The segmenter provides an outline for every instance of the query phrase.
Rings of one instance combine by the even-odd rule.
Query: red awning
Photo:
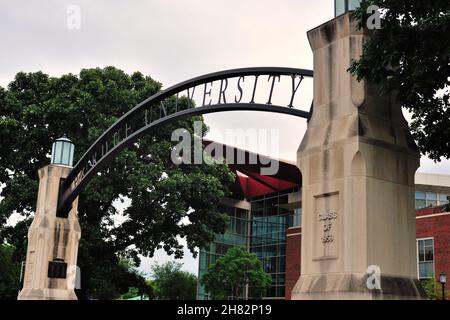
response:
[[[238,162],[238,151],[241,156],[241,163],[235,163],[227,165],[236,175],[236,180],[230,189],[236,197],[252,198],[275,192],[279,192],[288,189],[301,185],[302,178],[299,170],[295,164],[289,161],[272,158],[216,142],[208,140],[202,140],[205,146],[213,144],[216,150],[222,148],[222,154],[226,159],[230,152],[236,162]],[[261,168],[270,166],[269,160],[279,162],[278,167],[278,171],[273,175],[261,175]],[[252,159],[258,161],[252,161]]]

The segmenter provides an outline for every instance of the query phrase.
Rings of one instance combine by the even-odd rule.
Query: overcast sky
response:
[[[258,66],[280,66],[312,69],[312,55],[306,36],[307,31],[333,17],[333,0],[143,0],[124,1],[120,0],[87,0],[83,1],[45,0],[36,1],[16,0],[0,0],[0,86],[5,87],[19,71],[31,72],[40,70],[53,76],[69,73],[78,74],[81,68],[100,67],[112,65],[129,73],[139,71],[163,83],[165,88],[190,78],[207,73],[232,68]],[[272,130],[279,130],[281,159],[295,160],[296,150],[305,131],[305,123],[303,119],[282,115],[248,112],[231,112],[204,116],[211,129],[208,138],[220,140],[227,128],[248,128]],[[450,161],[436,164],[424,157],[419,171],[450,174]],[[68,29],[67,24],[69,16],[68,9],[72,4],[80,8],[80,29]],[[197,261],[188,254],[184,260],[186,270],[197,273]],[[156,259],[161,263],[170,259],[162,252],[157,252]],[[154,259],[145,259],[142,267],[146,272]]]

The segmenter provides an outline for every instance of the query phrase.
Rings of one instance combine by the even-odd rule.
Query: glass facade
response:
[[[277,193],[269,194],[251,201],[251,223],[250,252],[254,252],[261,261],[266,272],[272,275],[272,285],[265,296],[271,298],[283,298],[285,295],[285,280],[286,258],[286,231],[288,227],[294,224],[294,220],[298,223],[300,211],[296,211],[297,217],[295,217],[294,210],[286,209],[279,205],[288,204],[288,193],[299,191],[297,188]],[[250,289],[250,297],[251,295],[251,287]]]
[[[229,223],[226,232],[223,234],[217,234],[214,240],[210,245],[208,249],[201,249],[199,255],[199,266],[198,279],[200,280],[203,275],[207,270],[209,266],[215,262],[220,257],[224,255],[229,248],[236,246],[245,246],[248,250],[248,211],[242,209],[222,206],[221,208],[222,212],[227,213],[230,217]],[[203,287],[198,280],[197,293],[197,300],[207,300],[211,298],[205,291]]]
[[[250,252],[255,253],[262,263],[264,270],[272,276],[272,285],[263,297],[272,298],[284,298],[285,294],[286,245],[286,232],[288,227],[299,226],[301,222],[301,208],[286,209],[282,206],[288,203],[289,193],[298,192],[298,187],[280,192],[269,194],[259,198],[255,198],[250,201],[251,207],[251,212],[236,208],[224,207],[223,211],[228,213],[231,219],[225,233],[216,235],[215,239],[206,250],[200,250],[199,259],[199,270],[198,277],[201,278],[208,268],[212,264],[230,248],[236,246],[245,246]],[[206,300],[211,298],[198,281],[197,299]],[[248,288],[246,297],[253,298],[252,289]]]

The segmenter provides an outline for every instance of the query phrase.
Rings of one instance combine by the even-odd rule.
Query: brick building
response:
[[[433,273],[437,279],[441,271],[450,274],[450,212],[446,209],[450,192],[450,176],[442,175],[417,173],[416,178],[416,234],[418,253],[418,275],[419,279],[424,279],[429,278]]]

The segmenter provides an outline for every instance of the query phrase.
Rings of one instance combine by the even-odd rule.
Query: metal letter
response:
[[[131,124],[130,126],[127,122],[125,125],[125,138],[127,138],[129,133],[130,131],[131,133]]]
[[[97,153],[95,153],[97,152],[93,153],[91,160],[91,167],[93,167],[97,162],[96,157],[97,159]]]
[[[295,87],[295,83],[296,75],[292,75],[292,94],[290,102],[288,106],[288,107],[293,108],[293,103],[295,95],[299,86],[303,79],[303,77],[301,74],[299,78],[300,80],[296,86]]]
[[[240,93],[239,101],[235,95],[235,103],[240,103],[241,100],[243,95],[243,90],[240,83],[242,79],[242,83],[243,82],[245,81],[245,77],[244,76],[240,76],[242,77],[239,77],[237,85],[238,85],[238,89]]]
[[[193,89],[192,92],[192,94],[190,94],[190,88],[187,89],[188,101],[189,105],[192,106],[191,101],[193,98],[195,91],[195,87],[196,89],[195,85],[192,89]]]
[[[113,143],[115,147],[120,139],[119,132],[119,131],[120,129],[116,131],[113,135]],[[116,139],[117,137],[117,141]]]
[[[224,104],[225,103],[226,105],[226,101],[225,90],[227,89],[228,83],[228,79],[222,79],[221,82],[220,86],[219,97],[218,104],[221,104],[221,99],[223,95]],[[225,81],[225,86],[223,89],[223,84]]]
[[[167,112],[165,107],[163,103],[163,101],[161,101],[160,104],[160,118],[161,116],[161,109],[163,112],[165,117],[166,115],[167,117]]]
[[[106,139],[103,145],[103,142],[101,148],[102,150],[102,158],[108,151],[108,142]]]
[[[150,122],[148,116],[148,110],[144,110],[144,121],[146,127]]]
[[[253,91],[252,98],[250,102],[250,103],[254,103],[254,100],[256,91],[257,83],[259,75],[255,75],[255,79]]]
[[[212,87],[212,82],[208,82],[210,83],[206,83],[204,85],[204,90],[203,101],[202,106],[203,106],[207,105],[205,104],[206,96],[207,95],[211,96],[211,88],[208,92],[207,89],[207,85],[210,84]],[[208,104],[209,105],[211,105],[211,98]]]
[[[268,105],[270,105],[272,104],[271,101],[274,87],[275,79],[278,79],[278,82],[280,82],[280,75],[269,75],[268,79],[269,83],[271,78],[272,78],[272,82],[270,91],[269,98],[267,102]]]

